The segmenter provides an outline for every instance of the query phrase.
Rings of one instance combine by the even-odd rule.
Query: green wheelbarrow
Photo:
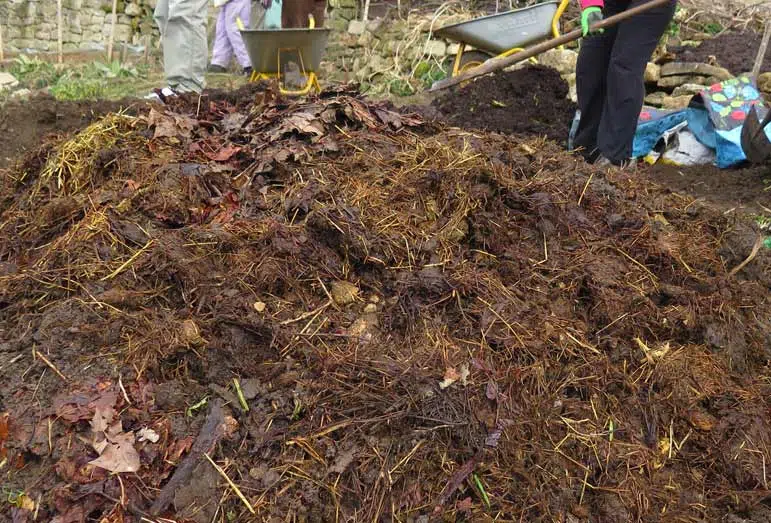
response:
[[[559,37],[559,20],[571,1],[569,0],[549,1],[524,8],[482,17],[440,28],[435,33],[438,37],[459,43],[459,47],[455,57],[452,72],[453,77],[480,65],[490,58],[504,58],[521,51],[526,47],[545,40]],[[467,51],[467,46],[473,46],[474,50]]]

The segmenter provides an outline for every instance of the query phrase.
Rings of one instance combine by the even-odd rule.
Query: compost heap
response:
[[[183,521],[426,521],[430,516],[447,520],[600,521],[716,520],[725,516],[766,517],[770,387],[766,367],[771,347],[768,259],[754,227],[624,173],[605,173],[582,164],[551,142],[437,128],[341,89],[308,101],[282,101],[269,90],[251,90],[234,97],[185,101],[138,115],[110,114],[68,138],[44,146],[2,177],[0,241],[0,459],[6,493],[0,521],[109,522],[158,521],[161,516]]]
[[[522,134],[547,137],[559,143],[566,143],[568,136],[568,128],[575,114],[576,106],[568,97],[569,86],[556,70],[542,65],[529,65],[520,69],[504,71],[482,77],[459,88],[448,90],[432,104],[440,114],[441,118],[451,124],[465,129],[493,131],[511,134]]]

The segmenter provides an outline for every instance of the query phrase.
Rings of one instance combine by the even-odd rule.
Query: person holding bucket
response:
[[[599,166],[626,166],[631,159],[633,141],[645,95],[644,75],[646,66],[673,17],[676,6],[676,0],[671,1],[635,16],[607,29],[592,31],[591,26],[604,18],[644,4],[648,0],[581,0],[581,22],[584,38],[581,43],[576,69],[576,82],[578,102],[577,120],[572,138],[572,147],[581,149],[586,160]]]

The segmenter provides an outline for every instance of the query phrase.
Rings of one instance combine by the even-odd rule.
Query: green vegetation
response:
[[[62,100],[82,100],[119,97],[127,95],[136,79],[147,76],[146,69],[130,66],[117,61],[109,62],[95,62],[66,66],[59,66],[37,58],[22,55],[15,59],[9,70],[18,80],[23,87],[34,90],[48,89],[55,98]]]
[[[723,26],[718,22],[711,22],[706,24],[705,24],[703,28],[704,32],[712,35],[716,35],[724,30]]]

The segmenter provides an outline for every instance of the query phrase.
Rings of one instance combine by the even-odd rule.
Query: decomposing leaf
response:
[[[470,370],[468,365],[469,364],[465,363],[460,366],[460,380],[462,385],[465,386],[467,385],[467,380],[470,374]]]
[[[458,512],[467,513],[471,511],[472,507],[472,497],[467,497],[461,500],[456,503],[456,509]]]
[[[117,391],[113,390],[111,384],[107,383],[99,390],[77,391],[73,393],[67,393],[57,396],[54,400],[54,411],[57,417],[67,422],[74,423],[87,420],[91,420],[96,409],[112,407],[116,404],[118,397]]]
[[[334,302],[338,305],[346,305],[355,301],[359,294],[359,289],[355,284],[345,281],[338,281],[332,281],[330,291]]]
[[[717,418],[706,412],[698,410],[694,410],[688,413],[688,420],[693,427],[701,431],[711,431],[717,422]]]
[[[497,426],[488,434],[485,440],[485,446],[492,448],[497,447],[501,436],[503,432],[502,427]]]
[[[333,464],[329,467],[328,472],[342,475],[355,459],[360,450],[359,448],[355,446],[347,450],[341,451],[337,456]]]
[[[375,113],[383,124],[389,125],[392,129],[397,130],[403,128],[402,116],[395,112],[381,109],[375,109]]]
[[[440,383],[440,389],[446,389],[459,380],[463,386],[467,386],[467,379],[470,374],[469,365],[465,363],[461,365],[459,370],[457,370],[453,367],[448,367],[445,372],[443,379]]]
[[[22,510],[29,511],[31,512],[35,510],[35,503],[33,499],[24,492],[20,492],[16,493],[12,492],[7,495],[7,499],[8,503]]]
[[[163,137],[190,137],[197,123],[195,119],[176,114],[166,114],[151,108],[148,118],[148,124],[155,127],[153,138],[155,139]]]
[[[231,144],[227,144],[218,150],[213,152],[204,152],[205,156],[211,160],[221,162],[225,162],[229,160],[236,154],[242,150],[242,148],[238,146]]]
[[[139,455],[133,445],[134,441],[134,437],[133,433],[122,433],[105,438],[106,445],[103,445],[99,458],[91,461],[90,464],[107,470],[113,473],[138,472],[140,466],[140,460]]]
[[[115,414],[115,409],[111,406],[104,407],[99,405],[95,410],[94,415],[90,423],[93,432],[106,432],[108,428],[113,422]]]
[[[266,304],[262,301],[258,301],[253,304],[254,309],[259,313],[260,313],[264,312],[266,308]]]
[[[147,427],[144,427],[137,432],[137,438],[139,442],[148,441],[152,443],[156,443],[159,441],[160,437],[156,431]]]
[[[446,389],[456,382],[460,381],[463,386],[467,386],[467,379],[470,374],[469,365],[465,363],[460,366],[459,370],[457,370],[453,367],[448,367],[445,372],[443,379],[439,385],[441,389]]]
[[[319,119],[318,115],[310,112],[297,112],[282,119],[277,127],[267,135],[268,141],[274,141],[278,140],[287,134],[295,132],[302,134],[316,136],[316,137],[323,136],[326,132],[323,122]]]
[[[206,341],[201,336],[199,327],[192,318],[183,321],[180,328],[180,337],[182,342],[187,345],[200,345]]]
[[[486,387],[486,396],[489,400],[493,401],[497,401],[499,394],[498,390],[498,386],[496,382],[490,379]]]
[[[445,371],[443,379],[439,385],[441,389],[445,389],[449,387],[453,384],[460,379],[460,375],[458,371],[453,367],[448,367]]]

